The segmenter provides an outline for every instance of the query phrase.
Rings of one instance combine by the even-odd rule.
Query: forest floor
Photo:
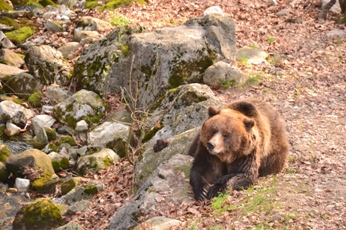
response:
[[[184,221],[184,225],[177,229],[327,229],[346,229],[346,61],[346,37],[327,36],[327,32],[337,29],[346,31],[346,26],[335,23],[336,13],[329,13],[327,20],[315,20],[321,7],[313,1],[294,0],[290,1],[279,1],[278,5],[268,7],[268,1],[250,0],[207,1],[203,0],[149,0],[147,5],[132,5],[117,10],[130,19],[132,24],[142,25],[151,30],[159,27],[179,25],[190,18],[202,16],[205,9],[214,5],[219,6],[235,20],[237,41],[237,49],[244,46],[257,47],[269,53],[268,64],[250,65],[238,62],[234,64],[253,77],[258,82],[246,87],[235,87],[227,89],[214,89],[215,94],[224,102],[247,97],[260,98],[272,104],[282,115],[286,122],[288,135],[291,147],[287,165],[283,172],[274,177],[261,178],[256,186],[246,191],[234,192],[229,196],[221,197],[210,203],[197,203],[180,211],[156,213]],[[92,177],[103,181],[108,188],[93,198],[93,205],[90,211],[75,216],[76,220],[89,229],[106,229],[114,212],[130,199],[128,195],[133,190],[133,166],[124,160],[114,166]],[[88,12],[95,17],[105,18],[106,14],[98,15],[97,10]],[[282,10],[287,10],[285,15],[276,14]]]

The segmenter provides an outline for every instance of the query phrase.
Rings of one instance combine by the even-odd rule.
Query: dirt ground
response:
[[[193,1],[175,0],[166,1],[150,0],[146,6],[134,5],[118,10],[130,18],[133,24],[139,24],[152,29],[156,27],[177,25],[191,17],[202,16],[203,11],[210,6],[218,5],[236,21],[237,49],[246,46],[257,47],[269,53],[268,63],[259,65],[248,65],[237,62],[236,65],[251,76],[256,76],[258,82],[247,87],[240,87],[225,89],[215,89],[215,94],[224,102],[247,97],[260,98],[272,104],[283,116],[287,125],[287,132],[291,146],[290,154],[286,169],[275,177],[261,178],[258,184],[253,189],[235,193],[223,199],[220,206],[207,204],[205,205],[197,204],[193,207],[188,207],[183,212],[168,214],[173,218],[185,221],[184,228],[191,229],[346,229],[346,66],[346,37],[327,37],[327,32],[337,29],[346,32],[346,26],[337,24],[332,20],[338,15],[331,12],[326,20],[316,20],[320,7],[317,1],[279,1],[277,6],[267,6],[267,1],[252,0],[207,1],[197,0]],[[105,215],[106,210],[94,209],[91,213],[82,214],[79,219],[88,230],[93,224],[85,221],[89,215],[106,225],[111,214]],[[282,10],[288,10],[286,15],[277,15]],[[131,178],[130,169],[126,173]]]

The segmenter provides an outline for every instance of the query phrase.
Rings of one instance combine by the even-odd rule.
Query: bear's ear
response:
[[[255,124],[255,120],[253,119],[249,119],[245,118],[243,122],[245,126],[246,131],[249,132],[251,129]]]
[[[252,103],[245,101],[239,101],[237,102],[231,103],[231,104],[227,106],[232,109],[240,112],[249,117],[257,117],[258,115],[257,109],[255,107]]]
[[[216,115],[220,113],[220,110],[217,108],[213,106],[210,106],[208,109],[208,113],[209,117],[214,117],[212,116]]]

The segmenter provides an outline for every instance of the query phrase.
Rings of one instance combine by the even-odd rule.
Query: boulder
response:
[[[35,77],[37,77],[41,83],[46,84],[51,84],[55,82],[59,84],[64,85],[68,84],[71,76],[71,68],[69,64],[63,57],[62,52],[58,51],[52,47],[47,45],[43,45],[39,46],[31,46],[27,51],[24,59],[29,69],[30,73],[35,73]]]
[[[15,124],[20,126],[24,126],[28,119],[29,119],[34,116],[34,112],[33,112],[29,109],[27,109],[24,107],[10,100],[7,100],[0,102],[0,123],[4,123],[7,121],[11,121]]]
[[[25,98],[26,99],[32,94],[36,91],[41,91],[43,86],[35,78],[35,77],[30,74],[26,73],[19,73],[19,74],[8,76],[4,82],[5,82],[3,89],[5,93],[10,94],[14,94],[21,98]]]
[[[59,226],[64,223],[61,213],[57,206],[49,199],[45,198],[39,198],[32,202],[24,205],[17,213],[13,223],[13,229],[30,230],[28,229],[45,230],[51,229]]]
[[[77,42],[69,42],[63,45],[57,50],[61,52],[64,57],[64,58],[68,59],[72,59],[76,56],[75,51],[83,47]]]
[[[128,141],[129,130],[129,126],[123,124],[118,122],[111,122],[107,121],[102,124],[98,126],[90,132],[88,134],[88,142],[90,147],[103,148],[109,148],[116,152],[120,157],[124,157],[126,152],[125,149],[126,144]]]
[[[241,70],[236,67],[230,65],[230,64],[220,61],[211,66],[206,70],[203,78],[203,82],[208,85],[211,86],[215,87],[226,86],[230,86],[244,83],[246,80],[245,76],[241,71]]]
[[[96,123],[102,118],[103,114],[102,114],[105,110],[105,104],[101,97],[95,93],[90,91],[85,90],[81,90],[76,93],[72,95],[72,96],[61,102],[54,107],[54,116],[61,122],[65,123],[70,127],[75,128],[76,123],[81,120],[85,120],[90,123]]]
[[[83,230],[83,227],[79,224],[75,222],[70,222],[66,224],[57,228],[56,230]]]
[[[112,78],[118,78],[114,75],[121,73],[122,71],[129,72],[128,65],[129,47],[128,45],[131,35],[142,31],[142,27],[135,27],[126,26],[122,27],[117,27],[105,37],[99,40],[84,50],[75,65],[74,70],[74,76],[81,87],[98,92],[104,92],[111,91],[115,88],[117,88],[117,92],[120,92],[119,86],[116,86],[115,79]],[[116,73],[110,72],[110,67],[116,63],[118,63],[119,67],[122,67],[121,71]],[[81,32],[75,33],[75,37],[80,33],[84,31],[79,31]],[[74,39],[76,41],[81,40],[81,37],[78,40]],[[95,30],[91,32],[97,33]]]
[[[262,50],[254,48],[246,47],[244,47],[237,50],[236,57],[238,61],[244,61],[248,64],[253,64],[255,65],[263,63],[267,63],[266,59],[269,55],[269,54]]]
[[[60,86],[56,84],[51,84],[53,85],[48,86],[46,90],[46,97],[50,100],[55,103],[59,103],[65,100],[69,97],[71,96],[71,94],[67,89]]]
[[[109,30],[113,28],[113,27],[109,22],[101,20],[102,19],[95,18],[88,16],[84,16],[80,18],[76,23],[74,31],[75,33],[83,30],[86,31],[98,31]]]
[[[139,215],[145,215],[153,211],[158,211],[165,207],[169,207],[173,205],[178,208],[182,205],[190,205],[195,202],[193,196],[188,193],[191,189],[188,181],[192,158],[191,156],[177,154],[167,161],[163,163],[158,167],[153,175],[140,187],[132,201],[118,210],[111,219],[109,228],[110,230],[131,228],[137,226],[136,217]]]
[[[53,169],[54,167],[54,171],[57,172],[61,171],[63,169],[67,169],[69,166],[69,160],[64,156],[56,152],[52,152],[47,155],[51,158]]]
[[[14,178],[27,176],[33,182],[32,187],[36,190],[43,193],[50,192],[55,190],[55,184],[57,181],[56,175],[54,174],[54,170],[52,166],[51,159],[43,152],[39,150],[35,149],[30,149],[25,151],[18,154],[12,155],[5,160],[6,167],[9,172],[12,173]]]
[[[138,186],[140,186],[154,173],[157,168],[161,163],[166,161],[176,154],[186,154],[193,140],[197,134],[200,128],[196,128],[174,136],[168,139],[168,146],[160,151],[155,153],[153,146],[149,143],[145,145],[145,150],[142,155],[142,158],[137,163],[135,169],[135,181]]]
[[[19,73],[28,72],[25,70],[23,70],[13,66],[7,65],[0,63],[0,79],[4,78],[5,76],[12,75],[21,74]]]
[[[149,141],[153,144],[160,139],[168,139],[175,135],[200,126],[207,117],[207,108],[212,105],[216,105],[220,104],[219,100],[214,95],[214,94],[208,86],[194,83],[194,84],[183,85],[175,89],[170,90],[149,107],[149,116],[146,121],[146,125],[144,141]]]
[[[1,62],[8,65],[20,68],[24,63],[24,60],[17,55],[16,53],[9,49],[1,49],[0,52],[0,62]]]
[[[235,28],[233,20],[227,16],[220,14],[211,14],[202,18],[192,19],[183,25],[171,28],[162,28],[152,32],[143,33],[138,27],[131,27],[117,28],[105,38],[88,47],[83,53],[76,64],[74,73],[78,83],[83,87],[97,92],[118,91],[124,90],[127,98],[136,97],[138,108],[147,108],[168,90],[187,83],[202,82],[205,70],[216,61],[223,60],[233,60],[235,56]],[[133,100],[128,102],[132,104]]]
[[[98,152],[88,155],[83,156],[78,159],[76,166],[76,171],[82,175],[84,175],[88,173],[89,172],[93,172],[95,173],[102,169],[105,169],[116,162],[116,161],[120,159],[120,158],[113,150],[105,148]]]
[[[133,230],[139,230],[148,228],[152,230],[167,230],[171,229],[171,227],[175,226],[179,226],[182,222],[178,220],[173,219],[162,216],[155,216],[157,217],[153,217],[148,220],[145,221],[139,225],[134,228]]]

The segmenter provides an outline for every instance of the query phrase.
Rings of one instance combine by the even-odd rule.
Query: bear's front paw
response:
[[[202,189],[197,192],[195,192],[195,199],[198,201],[202,201],[207,199],[208,192],[209,188],[209,186],[203,186]]]
[[[218,184],[214,184],[209,190],[208,194],[207,195],[208,199],[212,199],[213,197],[217,197],[219,193],[224,193],[226,190],[226,186]]]

